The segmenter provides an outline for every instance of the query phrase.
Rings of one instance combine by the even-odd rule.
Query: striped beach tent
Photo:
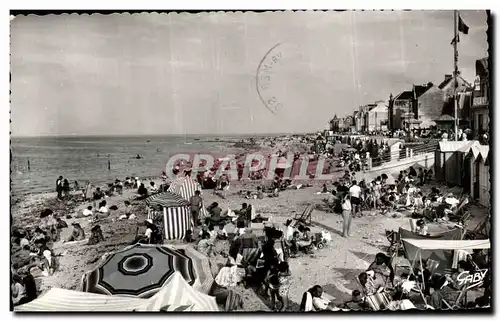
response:
[[[168,192],[164,192],[153,195],[146,199],[146,203],[149,208],[148,213],[148,219],[152,219],[157,224],[163,232],[164,238],[168,240],[177,239],[183,239],[186,235],[187,230],[193,230],[194,224],[189,208],[189,203],[184,199],[178,195]]]
[[[187,201],[190,201],[191,197],[195,195],[195,191],[198,190],[201,192],[202,188],[200,184],[189,176],[183,176],[173,181],[169,187],[168,192],[173,193],[180,196]],[[200,213],[201,217],[207,217],[208,215],[204,206],[202,206]]]
[[[188,284],[180,273],[175,272],[170,278],[165,285],[159,292],[149,299],[148,310],[153,311],[158,310],[165,306],[190,306],[191,311],[199,311],[208,312],[219,311],[215,297],[202,293],[196,290]]]

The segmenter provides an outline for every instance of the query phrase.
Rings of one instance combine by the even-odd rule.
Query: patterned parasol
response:
[[[157,246],[137,244],[119,251],[105,255],[101,261],[95,269],[84,276],[82,283],[82,291],[110,295],[115,295],[130,296],[144,298],[149,298],[159,291],[161,287],[165,285],[168,280],[175,272],[179,272],[188,284],[192,286],[197,280],[196,266],[199,266],[199,262],[193,262],[196,258],[187,254],[185,250],[171,248],[164,246]]]

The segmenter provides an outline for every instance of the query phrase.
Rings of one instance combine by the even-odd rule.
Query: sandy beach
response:
[[[303,211],[308,204],[315,204],[315,209],[312,214],[312,232],[328,231],[333,239],[329,246],[310,255],[303,255],[289,260],[292,274],[290,292],[290,311],[298,311],[302,293],[315,284],[323,286],[325,292],[337,304],[341,304],[349,298],[352,290],[359,288],[355,277],[367,268],[377,252],[385,252],[389,244],[385,236],[385,230],[396,230],[400,227],[410,228],[408,217],[400,213],[390,212],[384,215],[366,211],[363,217],[354,219],[352,225],[352,236],[348,238],[341,237],[342,219],[340,215],[328,212],[325,205],[326,195],[317,193],[321,190],[322,181],[311,181],[311,187],[295,190],[288,190],[281,192],[279,197],[273,198],[266,197],[260,200],[248,200],[237,192],[255,188],[259,181],[232,182],[230,191],[225,199],[213,194],[212,190],[204,190],[202,196],[206,205],[217,201],[223,210],[239,208],[244,201],[256,208],[256,213],[268,218],[274,223],[281,225],[288,219]],[[106,241],[96,245],[86,245],[86,241],[67,243],[58,242],[53,245],[53,250],[59,257],[59,268],[52,276],[36,278],[41,293],[52,287],[78,290],[82,275],[93,267],[104,253],[120,249],[131,242],[135,237],[139,226],[139,233],[143,233],[144,226],[137,225],[147,218],[147,211],[144,201],[132,201],[133,212],[138,218],[134,221],[121,221],[117,219],[123,212],[123,202],[135,196],[135,190],[124,190],[123,195],[107,198],[108,206],[117,205],[118,210],[112,211],[108,218],[99,220]],[[90,204],[72,201],[57,201],[55,192],[29,195],[12,205],[12,226],[36,226],[39,214],[45,208],[51,208],[57,217],[62,217],[70,227],[72,222],[80,223],[86,234],[90,235],[91,222],[84,218],[73,218]],[[258,296],[253,290],[237,287],[237,291],[244,298],[244,311],[269,311],[271,305],[267,300]],[[212,272],[215,276],[218,270],[227,260],[220,255],[211,258]],[[272,148],[264,145],[260,141],[260,147],[272,151],[289,148],[282,143],[278,143]],[[481,219],[481,211],[474,211],[473,225]],[[22,260],[15,251],[12,257],[12,264]],[[65,228],[61,236],[63,240],[70,232],[70,228]],[[363,179],[363,173],[358,173],[359,179]],[[305,145],[299,145],[298,149],[303,150]],[[64,219],[68,215],[72,215],[72,219]],[[156,184],[161,182],[158,178]]]

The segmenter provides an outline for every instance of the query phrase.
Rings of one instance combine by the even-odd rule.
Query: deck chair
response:
[[[293,225],[291,226],[295,227],[298,223],[301,223],[308,226],[312,225],[312,219],[311,215],[313,210],[314,210],[314,205],[310,204],[311,205],[308,205],[304,211],[300,214],[297,213],[295,216]]]
[[[377,311],[383,310],[387,309],[391,302],[392,301],[388,294],[384,291],[381,291],[374,294],[368,295],[365,288],[361,285],[358,279],[359,278],[355,278],[356,281],[360,287],[362,291],[365,301],[372,310]]]
[[[461,199],[459,204],[457,206],[452,212],[448,214],[448,218],[451,220],[455,220],[462,221],[463,219],[467,214],[464,207],[469,203],[469,198],[467,197],[465,197]]]
[[[473,239],[488,238],[490,233],[490,218],[489,216],[485,218],[473,229],[475,230],[467,231],[466,234],[466,238],[469,239]]]

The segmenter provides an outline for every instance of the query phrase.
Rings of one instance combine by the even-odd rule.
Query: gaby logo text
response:
[[[474,273],[471,274],[470,272],[466,271],[463,272],[458,275],[457,279],[459,283],[460,287],[461,286],[465,284],[469,285],[479,283],[483,281],[488,271],[487,269],[483,269],[478,272]]]

